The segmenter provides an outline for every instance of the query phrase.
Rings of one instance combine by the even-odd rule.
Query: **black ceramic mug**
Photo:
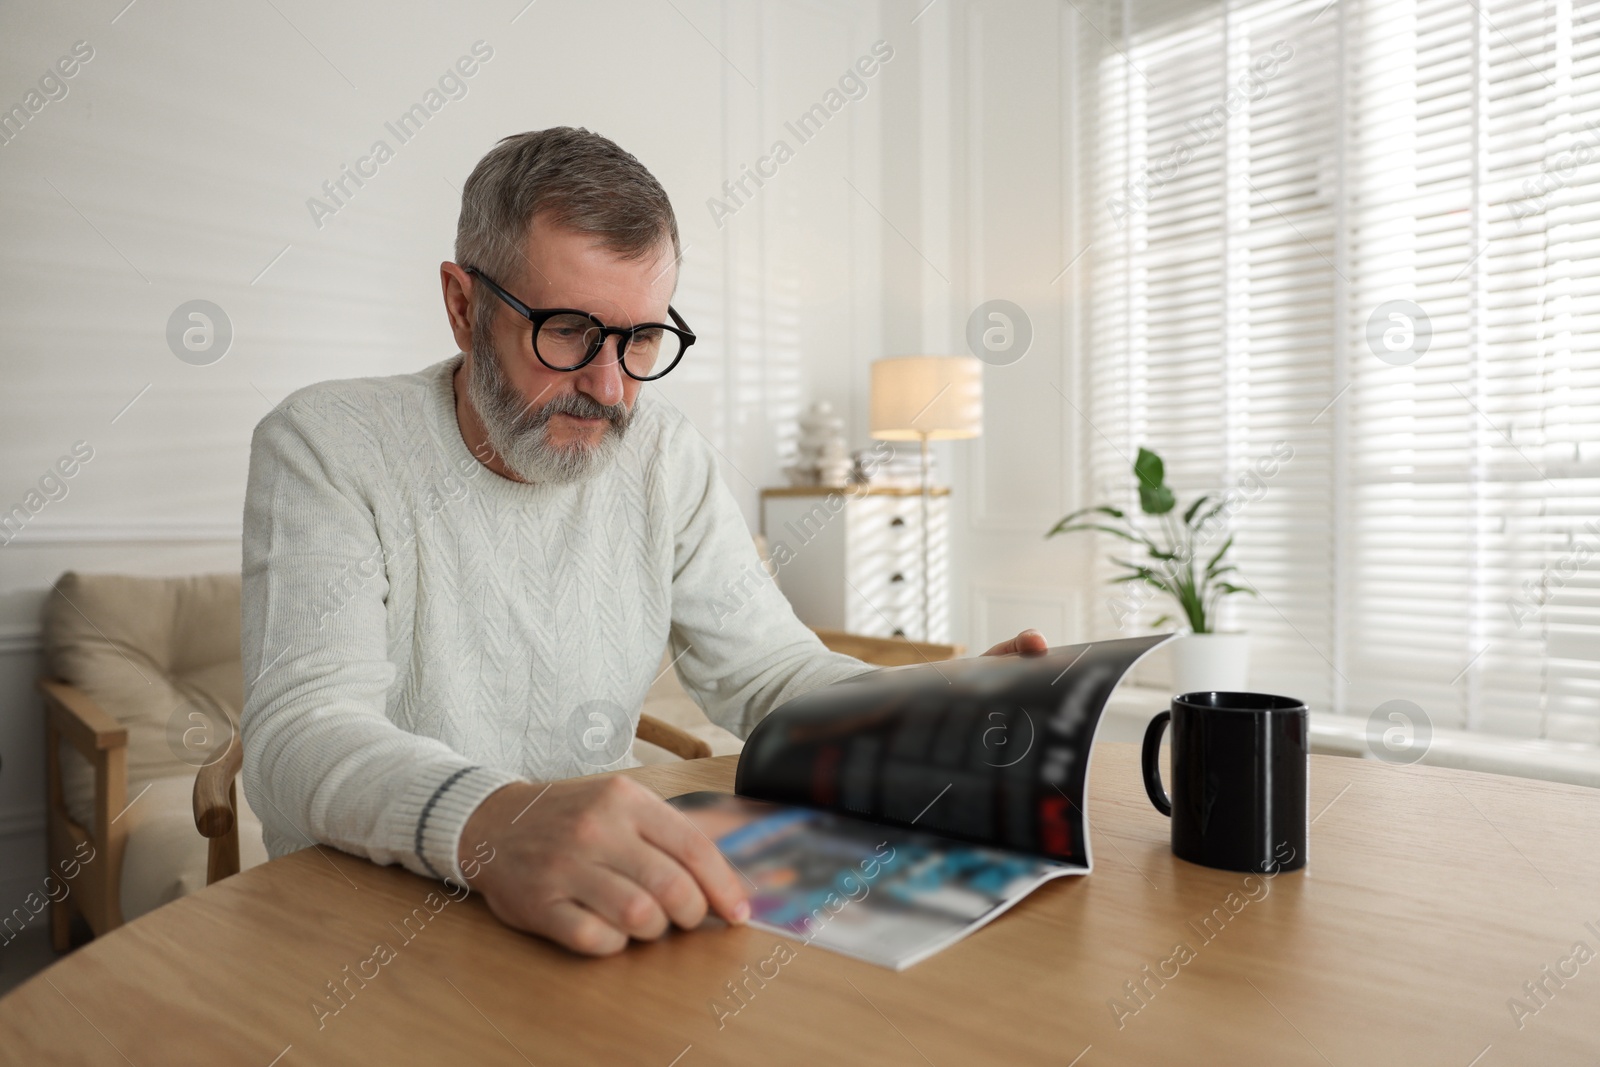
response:
[[[1308,845],[1309,712],[1303,702],[1287,697],[1256,693],[1198,692],[1173,697],[1170,710],[1159,713],[1147,727],[1142,754],[1144,784],[1154,807],[1171,818],[1172,851],[1180,858],[1217,869],[1271,873],[1305,867]],[[1163,790],[1158,761],[1162,734],[1169,721],[1172,729],[1171,797]]]

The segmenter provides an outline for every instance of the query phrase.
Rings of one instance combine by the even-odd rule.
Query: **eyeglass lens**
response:
[[[536,353],[548,364],[557,369],[569,369],[582,363],[599,337],[599,331],[589,319],[579,315],[556,315],[546,320],[535,337]],[[670,364],[679,354],[683,346],[682,340],[677,334],[658,328],[634,330],[623,354],[624,365],[630,373],[642,377],[652,374],[656,366]]]

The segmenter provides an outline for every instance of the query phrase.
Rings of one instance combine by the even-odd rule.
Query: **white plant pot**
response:
[[[1248,691],[1249,655],[1249,634],[1240,632],[1223,633],[1185,634],[1172,643],[1173,694],[1212,691]]]

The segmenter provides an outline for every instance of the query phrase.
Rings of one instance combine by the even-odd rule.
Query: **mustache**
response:
[[[546,402],[540,408],[534,409],[531,402],[518,413],[514,421],[513,431],[519,433],[540,429],[555,415],[562,414],[582,418],[608,420],[617,430],[625,429],[631,415],[627,405],[621,402],[611,405],[602,405],[589,396],[579,393],[558,394]]]

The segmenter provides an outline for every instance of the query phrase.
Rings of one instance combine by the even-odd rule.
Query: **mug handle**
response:
[[[1143,740],[1142,755],[1143,781],[1150,800],[1160,813],[1170,817],[1172,813],[1171,802],[1160,781],[1159,756],[1161,738],[1171,718],[1171,710],[1163,710],[1149,723]]]

